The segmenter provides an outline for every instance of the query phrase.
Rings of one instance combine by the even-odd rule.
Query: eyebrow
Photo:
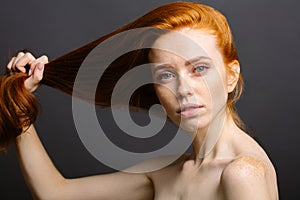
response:
[[[185,66],[187,66],[196,62],[200,60],[206,59],[207,60],[211,61],[213,60],[209,57],[205,56],[197,56],[197,57],[187,60],[186,59]],[[153,73],[161,69],[168,68],[172,68],[172,66],[170,66],[170,65],[166,63],[167,64],[158,64],[158,65],[154,67]]]
[[[161,69],[168,68],[173,68],[173,67],[167,64],[160,64],[154,67],[156,68],[153,69],[153,73]]]
[[[206,60],[212,61],[213,60],[209,57],[205,56],[198,56],[196,57],[186,61],[185,64],[186,65],[187,65],[197,62],[197,61],[205,59]]]

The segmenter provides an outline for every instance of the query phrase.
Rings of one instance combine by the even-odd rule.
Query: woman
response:
[[[243,125],[234,108],[234,104],[240,96],[242,91],[242,80],[237,54],[229,27],[224,16],[217,11],[209,7],[198,3],[178,2],[160,7],[148,13],[135,21],[79,49],[49,63],[46,56],[35,59],[30,53],[20,53],[10,61],[7,67],[9,74],[1,78],[1,95],[5,99],[1,106],[1,147],[5,147],[17,135],[16,142],[21,165],[27,182],[34,196],[40,199],[233,199],[278,199],[276,174],[271,162],[261,147],[243,131]],[[135,93],[130,101],[130,105],[148,109],[154,103],[160,102],[171,120],[190,134],[193,139],[193,150],[191,154],[184,154],[171,164],[158,170],[136,174],[124,172],[73,179],[66,179],[55,168],[43,147],[32,124],[36,118],[37,108],[32,93],[42,83],[62,90],[70,95],[76,79],[76,74],[85,57],[99,44],[119,33],[137,28],[150,27],[168,31],[158,35],[151,44],[151,48],[134,51],[112,63],[109,69],[103,75],[101,91],[97,91],[96,104],[104,107],[109,106],[113,87],[122,75],[136,66],[146,63],[152,63],[151,68],[154,84]],[[142,164],[149,165],[159,161],[154,159]]]

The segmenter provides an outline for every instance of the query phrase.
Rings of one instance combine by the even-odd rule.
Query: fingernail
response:
[[[43,61],[42,63],[41,61],[38,66],[38,69],[42,70],[44,65]]]
[[[29,68],[28,75],[31,76],[32,72],[31,68],[30,70]]]

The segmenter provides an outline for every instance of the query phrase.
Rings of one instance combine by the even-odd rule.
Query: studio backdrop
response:
[[[300,129],[299,117],[300,113],[299,66],[300,26],[299,1],[294,0],[276,1],[266,0],[250,0],[246,1],[234,0],[214,1],[203,0],[202,2],[216,8],[226,15],[232,29],[241,64],[241,68],[245,81],[245,91],[237,106],[239,114],[247,126],[250,134],[267,152],[277,171],[280,196],[284,200],[299,199],[300,163],[299,159]],[[0,70],[4,73],[7,62],[20,50],[27,49],[36,56],[47,55],[51,60],[83,45],[133,20],[156,7],[174,1],[170,0],[153,0],[149,1],[133,0],[117,0],[103,1],[89,0],[57,1],[12,0],[1,2],[0,11]],[[71,178],[112,172],[115,170],[100,162],[90,154],[81,141],[74,123],[72,109],[72,98],[54,89],[43,86],[35,93],[41,104],[42,109],[36,124],[39,135],[44,145],[56,166],[65,177]],[[21,173],[18,163],[14,145],[8,148],[8,154],[0,153],[0,199],[17,200],[32,199]],[[112,117],[106,117],[103,122],[107,130],[115,133],[115,142],[124,148],[132,147],[133,141],[121,135]],[[158,147],[168,140],[167,136],[148,143]],[[138,123],[143,125],[143,121],[137,121],[145,116],[137,113],[134,117]],[[135,149],[142,149],[143,145],[135,142]],[[175,129],[170,123],[167,128],[166,132]],[[108,110],[101,110],[102,114],[110,115]]]

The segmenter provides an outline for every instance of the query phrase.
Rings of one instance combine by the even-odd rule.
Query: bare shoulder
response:
[[[261,200],[259,199],[268,200],[274,200],[278,199],[277,190],[276,175],[273,166],[268,163],[261,160],[255,157],[251,156],[242,156],[235,159],[231,162],[225,167],[221,176],[221,184],[224,190],[224,195],[229,199],[235,200],[236,199],[254,199]]]
[[[248,178],[260,178],[265,176],[268,171],[269,168],[266,163],[258,159],[251,156],[243,156],[234,160],[227,165],[224,170],[222,174],[222,180],[226,181],[230,181],[235,178],[239,179]]]

